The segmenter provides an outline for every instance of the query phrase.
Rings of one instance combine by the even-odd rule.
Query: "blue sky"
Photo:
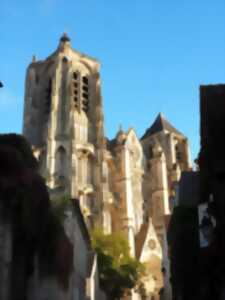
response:
[[[21,132],[23,105],[25,71],[34,53],[38,59],[43,59],[56,49],[59,38],[65,30],[72,39],[73,47],[77,50],[97,58],[102,64],[101,76],[106,126],[106,135],[112,138],[122,123],[124,130],[132,126],[136,129],[137,135],[141,136],[154,120],[159,112],[163,112],[169,121],[189,138],[194,159],[199,151],[199,84],[225,83],[225,0],[219,0],[182,0],[86,0],[1,0],[0,15],[0,78],[5,86],[0,92],[0,132]]]

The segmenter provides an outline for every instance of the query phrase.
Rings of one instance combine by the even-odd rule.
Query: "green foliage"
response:
[[[92,232],[92,243],[93,247],[97,253],[98,257],[98,265],[100,276],[100,284],[103,290],[112,298],[109,299],[119,299],[128,289],[132,289],[138,285],[140,279],[144,273],[144,265],[134,258],[130,257],[130,251],[127,239],[123,233],[114,233],[106,235],[99,229],[97,229]]]

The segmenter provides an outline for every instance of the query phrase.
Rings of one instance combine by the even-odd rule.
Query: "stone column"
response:
[[[186,161],[187,166],[186,166],[188,170],[189,168],[189,171],[192,167],[191,157],[190,150],[188,143],[188,141],[189,140],[185,139],[184,144],[185,159]]]
[[[176,158],[175,147],[174,143],[175,145],[174,138],[174,134],[172,133],[170,133],[169,138],[170,139],[169,144],[171,156],[171,161],[172,165],[176,163]]]
[[[102,164],[102,171],[103,175],[102,176],[102,180],[103,206],[103,229],[106,234],[110,234],[112,231],[111,217],[110,208],[111,201],[110,196],[111,195],[109,191],[109,172],[108,168],[107,161],[104,160]]]
[[[135,256],[135,252],[134,229],[134,216],[133,199],[132,190],[131,175],[130,160],[130,156],[129,149],[125,148],[121,151],[123,151],[124,175],[124,189],[125,187],[124,195],[125,197],[124,202],[125,200],[126,214],[125,225],[127,229],[128,233],[128,237],[131,254],[133,256]]]

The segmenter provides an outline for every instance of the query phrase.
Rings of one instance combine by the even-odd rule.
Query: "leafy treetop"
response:
[[[101,229],[95,229],[92,233],[92,243],[93,247],[97,253],[98,259],[98,265],[100,276],[100,284],[102,288],[112,300],[114,299],[118,299],[121,297],[131,289],[138,286],[141,278],[144,273],[144,265],[142,264],[136,259],[130,256],[130,250],[127,239],[123,233],[119,232],[114,233],[105,235]]]

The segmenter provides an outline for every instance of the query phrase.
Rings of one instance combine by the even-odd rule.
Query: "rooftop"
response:
[[[166,131],[174,133],[178,135],[179,135],[183,136],[184,135],[180,132],[174,127],[169,123],[162,113],[159,113],[159,114],[152,125],[151,126],[151,127],[147,129],[145,133],[142,137],[141,140],[142,140],[156,133],[158,133],[162,131]]]

